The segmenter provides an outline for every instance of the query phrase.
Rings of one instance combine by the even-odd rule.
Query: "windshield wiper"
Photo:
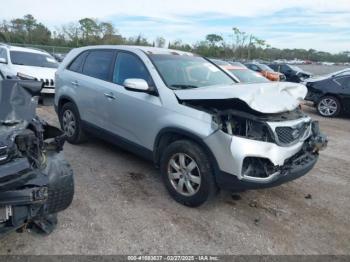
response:
[[[174,85],[170,85],[170,87],[175,87],[177,89],[188,89],[197,88],[199,87],[194,85],[178,84],[172,84]]]

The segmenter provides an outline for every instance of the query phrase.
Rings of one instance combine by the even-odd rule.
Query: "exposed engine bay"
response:
[[[57,213],[67,208],[72,202],[74,191],[73,171],[63,156],[62,150],[65,142],[65,136],[60,130],[48,124],[36,116],[35,111],[37,104],[37,97],[40,93],[42,86],[42,82],[11,80],[2,80],[0,84],[0,237],[13,230],[32,228],[39,232],[48,234],[53,231],[57,223]]]
[[[182,101],[182,104],[210,114],[218,129],[228,135],[249,140],[240,140],[240,144],[234,144],[233,148],[236,152],[230,152],[237,161],[236,164],[241,165],[237,169],[237,176],[244,180],[264,183],[268,183],[281,176],[299,168],[311,169],[316,162],[318,157],[318,152],[326,147],[328,142],[327,137],[320,132],[318,122],[312,120],[298,107],[293,110],[280,113],[269,114],[256,111],[251,108],[244,102],[238,99],[229,99],[221,100],[211,99]],[[269,152],[271,144],[275,144],[275,150],[281,150],[281,156],[276,158],[276,153]],[[286,151],[296,146],[298,149],[293,155],[283,154],[284,147]],[[253,143],[252,140],[258,142],[267,142],[263,144]],[[276,161],[271,161],[271,156],[274,156]]]

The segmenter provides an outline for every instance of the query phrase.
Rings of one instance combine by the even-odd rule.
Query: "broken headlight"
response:
[[[240,136],[249,139],[257,140],[267,142],[273,142],[272,136],[269,128],[267,124],[263,122],[250,119],[236,116],[229,114],[221,115],[218,120],[219,120],[219,126],[222,131],[230,135]]]

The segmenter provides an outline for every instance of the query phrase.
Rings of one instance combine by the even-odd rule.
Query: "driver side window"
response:
[[[116,59],[115,66],[113,74],[113,82],[119,85],[123,85],[124,81],[127,79],[132,78],[141,79],[145,80],[148,84],[150,86],[154,86],[153,83],[152,79],[147,69],[142,61],[137,57],[135,55],[124,52],[119,52]]]

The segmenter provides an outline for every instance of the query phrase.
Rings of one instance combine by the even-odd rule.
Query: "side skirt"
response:
[[[111,143],[119,147],[136,154],[144,158],[153,162],[153,151],[150,150],[146,148],[128,140],[115,134],[111,132],[94,125],[88,122],[84,121],[82,121],[82,127],[86,132],[91,134],[96,137]]]

